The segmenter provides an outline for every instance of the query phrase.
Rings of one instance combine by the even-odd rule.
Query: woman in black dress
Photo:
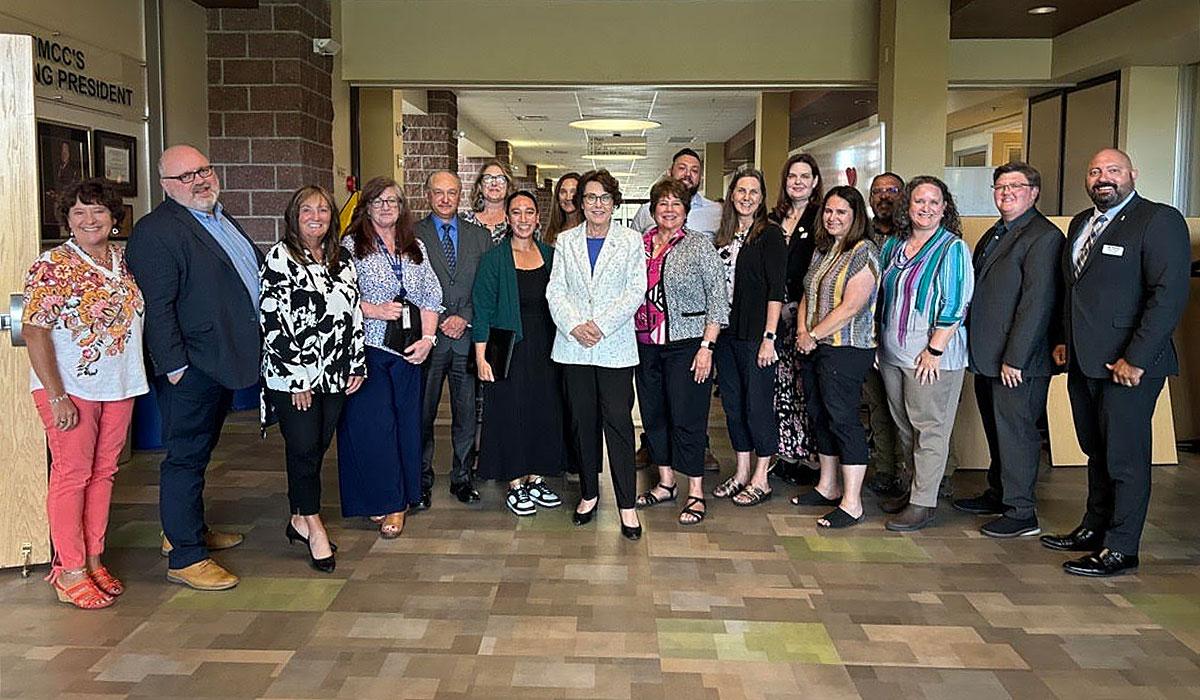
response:
[[[517,516],[536,515],[536,506],[555,508],[562,502],[542,477],[560,474],[564,453],[562,415],[561,378],[550,358],[555,331],[545,294],[553,259],[553,248],[533,239],[539,221],[536,197],[525,190],[508,195],[505,205],[511,234],[481,259],[473,287],[473,331],[478,375],[485,395],[478,472],[481,478],[508,481],[509,487],[505,505]],[[509,337],[513,343],[507,376],[500,365]]]

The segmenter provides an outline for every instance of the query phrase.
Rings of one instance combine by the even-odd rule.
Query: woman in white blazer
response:
[[[642,531],[635,508],[634,428],[632,420],[634,368],[639,362],[633,317],[646,292],[646,266],[642,238],[636,231],[612,222],[613,211],[623,202],[617,180],[605,169],[584,173],[576,189],[576,207],[584,213],[584,223],[561,234],[556,245],[557,253],[547,290],[548,303],[557,331],[551,358],[564,366],[564,378],[573,439],[577,442],[581,461],[581,498],[572,519],[577,526],[590,523],[598,506],[598,483],[602,457],[599,450],[601,429],[607,448],[617,505],[620,512],[622,535],[631,540],[639,539]]]

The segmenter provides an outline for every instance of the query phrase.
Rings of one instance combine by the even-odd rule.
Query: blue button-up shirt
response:
[[[434,214],[433,220],[436,225],[436,231],[439,242],[444,238],[445,232],[443,228],[446,224],[450,226],[449,234],[454,248],[456,260],[459,249],[458,226],[458,219],[457,215],[449,220],[444,220]]]
[[[218,203],[211,214],[191,208],[187,209],[217,242],[230,258],[249,295],[257,315],[260,291],[258,262],[252,245],[223,213],[223,207]]]

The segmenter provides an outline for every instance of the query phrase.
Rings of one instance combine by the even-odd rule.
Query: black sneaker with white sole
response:
[[[980,528],[980,532],[987,536],[997,538],[1013,538],[1039,535],[1041,531],[1037,518],[1019,519],[1004,515],[985,524]]]
[[[524,485],[530,499],[539,506],[547,508],[555,508],[561,505],[562,502],[560,496],[553,490],[549,486],[545,481],[541,480]]]
[[[534,502],[525,486],[521,486],[514,488],[510,488],[507,493],[506,498],[506,505],[516,516],[525,516],[536,515],[536,508]]]

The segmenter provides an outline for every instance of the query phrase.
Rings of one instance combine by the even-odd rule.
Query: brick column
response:
[[[441,170],[458,171],[458,145],[456,133],[458,126],[457,96],[452,91],[430,90],[427,95],[427,115],[403,115],[404,195],[416,218],[425,217],[430,211],[424,191],[425,180],[431,173]],[[464,184],[462,207],[468,206],[470,182]],[[364,179],[370,179],[374,174],[363,173]]]
[[[329,0],[261,0],[257,9],[208,9],[208,77],[210,158],[222,180],[222,201],[261,246],[275,242],[283,233],[282,215],[292,192],[307,183],[332,188],[333,176],[331,77],[333,59],[312,53],[312,38],[331,37]]]

